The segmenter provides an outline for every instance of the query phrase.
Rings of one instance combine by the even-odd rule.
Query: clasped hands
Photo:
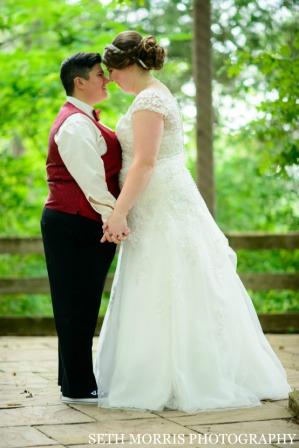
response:
[[[130,230],[127,225],[127,220],[126,216],[121,214],[114,211],[108,219],[102,226],[103,230],[103,236],[100,241],[103,243],[106,241],[115,243],[116,244],[120,244],[120,242],[124,240],[129,236]]]

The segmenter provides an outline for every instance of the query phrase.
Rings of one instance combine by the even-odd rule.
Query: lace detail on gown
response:
[[[264,336],[251,300],[236,272],[237,257],[209,211],[185,165],[183,146],[183,129],[179,108],[175,99],[167,90],[148,88],[139,93],[126,113],[119,122],[116,131],[123,150],[123,166],[120,178],[123,185],[133,157],[132,115],[139,110],[148,110],[163,114],[164,129],[158,158],[150,181],[137,200],[128,217],[131,234],[122,244],[110,300],[100,336],[95,366],[95,375],[99,388],[99,406],[160,410],[167,407],[188,411],[222,408],[257,406],[262,398],[277,399],[286,398],[290,390],[283,367]]]
[[[158,160],[177,154],[183,153],[183,129],[179,109],[176,100],[166,91],[157,91],[151,87],[142,91],[135,99],[125,115],[121,119],[117,125],[116,132],[121,142],[124,166],[125,167],[132,161],[133,153],[132,114],[143,109],[162,114],[164,118],[164,131],[158,156]]]
[[[132,114],[137,111],[143,110],[147,110],[159,113],[163,115],[166,118],[168,114],[167,106],[161,97],[161,94],[157,93],[154,89],[146,89],[140,93],[132,104],[130,109],[130,113]]]

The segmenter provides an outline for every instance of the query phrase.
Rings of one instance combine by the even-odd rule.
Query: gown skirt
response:
[[[109,408],[128,408],[153,410],[174,409],[190,412],[223,408],[233,408],[259,406],[263,399],[279,400],[287,398],[291,389],[287,381],[285,370],[264,335],[251,299],[236,272],[237,258],[227,239],[214,220],[185,165],[183,153],[158,161],[148,185],[129,214],[130,237],[121,246],[109,304],[99,339],[94,369],[98,386],[99,406]],[[125,163],[121,175],[123,183],[129,165]]]

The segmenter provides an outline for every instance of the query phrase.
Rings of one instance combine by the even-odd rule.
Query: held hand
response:
[[[104,243],[105,241],[112,242],[116,244],[120,244],[120,242],[126,239],[130,232],[130,231],[128,228],[123,231],[122,234],[112,234],[108,227],[105,229],[103,236],[101,239],[101,243]]]
[[[127,220],[125,215],[118,214],[114,212],[109,218],[103,225],[103,230],[104,234],[101,240],[102,243],[106,241],[113,242],[118,245],[121,241],[126,239],[130,232],[130,231],[127,225]]]

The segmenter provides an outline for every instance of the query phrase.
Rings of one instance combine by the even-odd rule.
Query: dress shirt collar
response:
[[[93,109],[90,105],[76,98],[71,96],[67,96],[66,98],[69,103],[73,104],[73,105],[87,114],[91,117],[93,118],[93,112],[92,114]]]

